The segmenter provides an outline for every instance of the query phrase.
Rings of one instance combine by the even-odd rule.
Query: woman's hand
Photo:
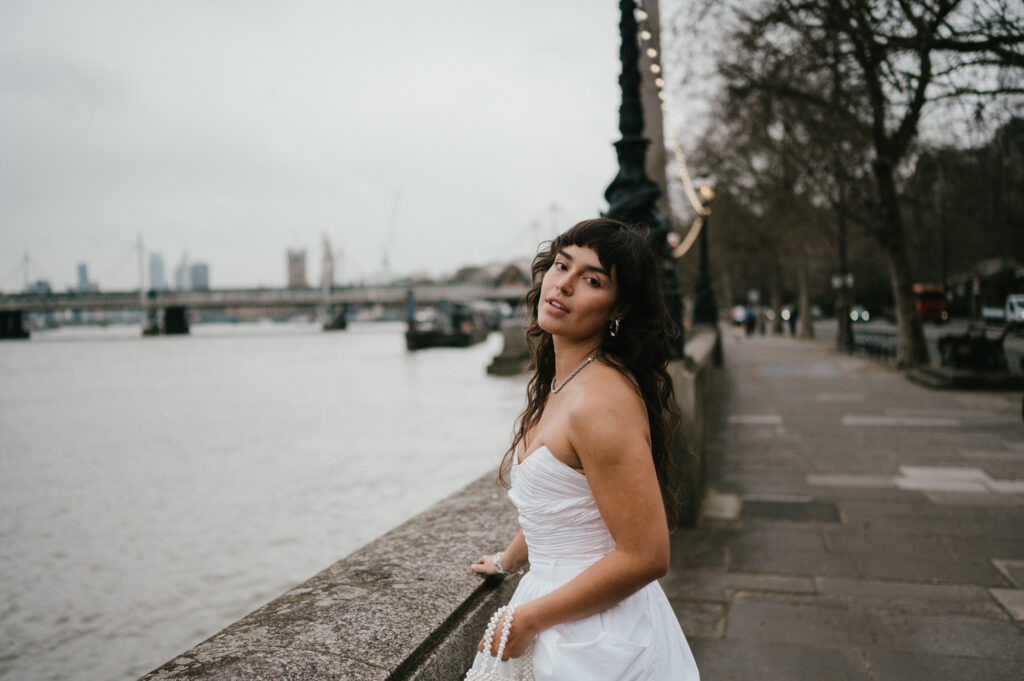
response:
[[[496,557],[507,575],[514,575],[522,570],[528,559],[528,550],[523,531],[520,529],[517,535],[509,545],[502,551],[496,554],[483,555],[469,567],[475,572],[486,575],[497,575],[502,574],[495,565]]]
[[[511,658],[517,658],[523,655],[536,636],[538,632],[530,627],[528,623],[528,618],[523,617],[523,609],[528,606],[519,606],[514,616],[502,658],[503,662]],[[495,629],[491,649],[488,654],[493,657],[497,655],[507,611],[499,617]],[[484,652],[484,636],[478,645],[478,652]]]
[[[470,566],[473,571],[481,574],[490,575],[494,575],[499,574],[494,564],[494,554],[488,554],[480,557],[475,563]]]

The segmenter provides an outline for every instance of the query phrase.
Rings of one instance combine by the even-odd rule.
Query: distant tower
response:
[[[323,250],[321,276],[321,289],[328,292],[334,285],[334,258],[327,235],[325,234],[323,238],[323,242],[322,246]]]
[[[79,292],[88,292],[90,289],[90,284],[88,274],[88,268],[87,263],[78,263],[77,269],[78,277],[78,283],[77,287]]]
[[[306,272],[306,253],[305,249],[288,249],[287,254],[288,280],[288,288],[308,288]]]
[[[189,268],[189,288],[192,290],[209,290],[209,269],[207,264],[203,263],[194,263]]]
[[[149,261],[149,288],[153,290],[167,290],[167,285],[165,270],[164,259],[160,253],[151,253]]]
[[[188,263],[187,252],[183,252],[182,259],[175,269],[174,276],[174,284],[176,290],[188,290],[189,286]]]

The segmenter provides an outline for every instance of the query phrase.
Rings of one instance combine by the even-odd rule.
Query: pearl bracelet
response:
[[[493,563],[498,574],[503,575],[513,575],[518,574],[523,569],[521,568],[513,572],[507,571],[500,563],[503,552],[497,552],[492,558]]]

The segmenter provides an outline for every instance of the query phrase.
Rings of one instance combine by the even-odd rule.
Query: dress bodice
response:
[[[581,678],[590,681],[700,681],[696,664],[669,601],[658,583],[653,581],[602,612],[541,629],[533,642],[530,663],[534,681],[562,681]],[[558,460],[544,445],[521,462],[513,461],[509,496],[518,509],[520,523],[528,545],[530,568],[519,582],[509,604],[517,606],[540,598],[568,583],[616,546],[601,516],[586,476]],[[515,678],[519,657],[498,663],[500,678]],[[478,652],[472,669],[484,671],[492,658]]]
[[[509,497],[518,509],[520,525],[524,532],[531,562],[538,560],[598,558],[613,550],[615,543],[601,516],[585,475],[575,470],[557,459],[546,446],[542,445],[520,463],[513,459]]]

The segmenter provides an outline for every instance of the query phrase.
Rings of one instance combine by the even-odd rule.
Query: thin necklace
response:
[[[562,383],[556,387],[556,377],[552,377],[551,390],[552,393],[557,393],[581,370],[595,359],[596,353],[584,360],[580,365],[576,367]]]

